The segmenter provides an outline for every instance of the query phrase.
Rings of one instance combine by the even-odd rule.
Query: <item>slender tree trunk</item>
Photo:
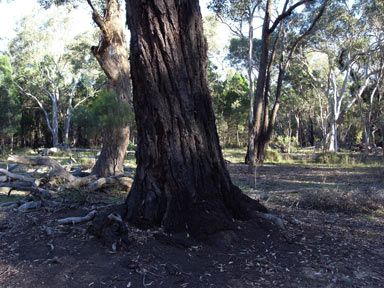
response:
[[[264,210],[261,205],[242,194],[239,188],[233,185],[225,165],[219,143],[206,76],[207,64],[207,44],[203,34],[198,0],[162,0],[145,2],[133,0],[127,0],[127,17],[131,35],[131,63],[133,87],[133,97],[138,137],[137,168],[134,182],[126,202],[127,218],[138,225],[162,225],[167,231],[179,231],[186,230],[197,238],[203,239],[216,232],[233,228],[233,218],[246,218],[250,205],[256,210]]]
[[[248,71],[249,93],[249,98],[248,131],[248,146],[249,148],[252,142],[253,144],[253,137],[252,133],[254,118],[254,104],[255,100],[254,89],[254,81],[252,76],[253,68],[253,28],[254,30],[253,23],[253,15],[249,15],[249,26],[248,47]]]
[[[271,1],[267,0],[262,32],[262,41],[260,61],[258,72],[259,73],[256,87],[255,98],[254,114],[254,118],[250,132],[246,157],[245,162],[251,166],[255,165],[257,161],[257,157],[260,145],[256,145],[256,142],[260,136],[261,131],[262,127],[262,115],[264,95],[264,91],[266,79],[266,72],[268,65],[268,57],[269,53],[270,39],[271,35],[269,29],[269,25],[272,9]]]
[[[91,0],[86,0],[93,11],[93,19],[100,29],[102,34],[102,39],[97,47],[92,47],[92,51],[97,60],[110,81],[110,88],[114,93],[117,100],[121,103],[129,103],[131,99],[131,95],[130,72],[128,58],[128,51],[122,25],[120,19],[121,15],[118,0],[107,0],[106,12],[103,19],[93,6]],[[103,132],[103,147],[100,155],[91,173],[101,176],[107,176],[121,174],[123,173],[123,168],[124,159],[129,140],[129,127],[113,127]]]
[[[52,128],[51,130],[53,143],[53,147],[57,147],[61,146],[59,144],[58,125],[59,127],[58,120],[58,104],[56,99],[53,99],[52,104]]]

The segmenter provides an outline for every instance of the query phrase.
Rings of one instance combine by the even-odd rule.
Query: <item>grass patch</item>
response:
[[[26,195],[27,194],[23,192],[17,193],[17,191],[13,191],[11,195],[10,196],[6,195],[1,195],[0,193],[0,203],[5,203],[19,200],[23,199]]]
[[[384,190],[371,188],[367,190],[353,189],[349,191],[341,191],[337,189],[331,189],[316,191],[309,191],[305,193],[301,193],[299,201],[300,207],[314,209],[322,211],[344,212],[348,214],[367,213],[371,213],[375,211],[384,209]]]
[[[244,163],[246,154],[246,147],[242,147],[238,148],[225,148],[222,150],[224,158],[232,163]]]
[[[280,163],[281,163],[283,159],[281,155],[278,151],[270,149],[267,149],[265,153],[265,162]]]

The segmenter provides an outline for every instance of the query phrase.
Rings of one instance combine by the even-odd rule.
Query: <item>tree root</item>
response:
[[[126,224],[123,219],[123,215],[125,214],[125,205],[124,204],[120,205],[114,205],[107,208],[102,212],[97,214],[91,225],[89,226],[88,231],[90,234],[94,235],[102,241],[104,245],[113,251],[116,251],[129,244],[128,235],[128,229]]]

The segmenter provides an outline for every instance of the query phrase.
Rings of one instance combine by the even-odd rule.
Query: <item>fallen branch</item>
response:
[[[27,202],[21,205],[18,209],[19,212],[24,212],[31,209],[36,209],[41,207],[42,202],[40,201],[29,201],[31,202]]]
[[[277,194],[294,193],[298,193],[304,191],[314,191],[321,190],[321,188],[317,187],[319,188],[302,188],[289,190],[285,190],[269,191],[265,193],[270,194],[268,193],[272,194]]]
[[[7,170],[10,171],[11,171],[15,169],[21,165],[17,164],[8,164],[7,166]]]
[[[64,187],[69,189],[74,188],[75,188],[87,185],[97,180],[97,176],[95,175],[88,175],[90,176],[82,177],[75,177],[75,179],[69,183],[64,186]]]
[[[285,226],[283,220],[280,218],[274,215],[268,213],[264,213],[256,211],[253,211],[252,214],[253,217],[263,218],[263,219],[274,222],[281,230],[285,230]]]
[[[111,177],[105,177],[97,179],[96,181],[89,184],[88,186],[88,190],[92,192],[97,190],[105,186],[110,185],[116,184],[120,184],[127,187],[127,191],[131,186],[133,182],[133,179],[129,177],[113,176],[109,176]]]
[[[17,203],[13,203],[13,204],[5,206],[0,206],[0,211],[8,211],[18,207],[19,205]],[[2,204],[4,204],[3,202]]]
[[[19,200],[15,201],[7,202],[0,203],[0,207],[5,207],[7,206],[16,204],[18,206],[27,202],[26,200]]]
[[[0,183],[0,187],[6,187],[17,190],[22,191],[26,191],[30,192],[42,200],[46,199],[50,199],[52,195],[52,192],[48,190],[43,189],[36,186],[30,186],[20,185],[8,183]]]
[[[10,162],[18,163],[20,164],[36,166],[37,165],[44,165],[52,168],[50,174],[49,174],[51,179],[54,178],[59,177],[64,179],[70,182],[76,180],[76,177],[72,175],[68,172],[56,161],[47,157],[41,157],[41,156],[33,158],[23,157],[25,156],[20,156],[10,155],[7,160]]]
[[[0,168],[0,173],[1,173],[12,179],[19,180],[25,182],[29,182],[29,183],[37,185],[36,181],[38,181],[34,178],[25,176],[17,174],[10,172],[7,170]],[[4,181],[0,181],[1,182],[6,182]]]
[[[88,185],[88,190],[92,192],[97,190],[104,186],[109,185],[117,184],[118,182],[117,178],[115,177],[102,177],[104,178],[100,178],[93,182]]]
[[[70,217],[56,220],[60,224],[76,224],[86,222],[92,220],[95,216],[97,212],[96,210],[93,210],[86,215],[87,216],[79,217]]]

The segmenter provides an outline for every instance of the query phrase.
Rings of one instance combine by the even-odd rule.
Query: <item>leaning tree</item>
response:
[[[145,1],[127,0],[127,20],[131,35],[130,55],[133,90],[133,99],[138,135],[137,168],[133,186],[126,200],[127,218],[138,225],[162,225],[167,231],[179,231],[186,230],[197,238],[204,238],[219,231],[233,229],[233,218],[242,219],[248,218],[256,210],[266,211],[262,205],[246,196],[232,183],[221,152],[207,81],[207,44],[203,34],[202,21],[198,0],[171,0]]]

